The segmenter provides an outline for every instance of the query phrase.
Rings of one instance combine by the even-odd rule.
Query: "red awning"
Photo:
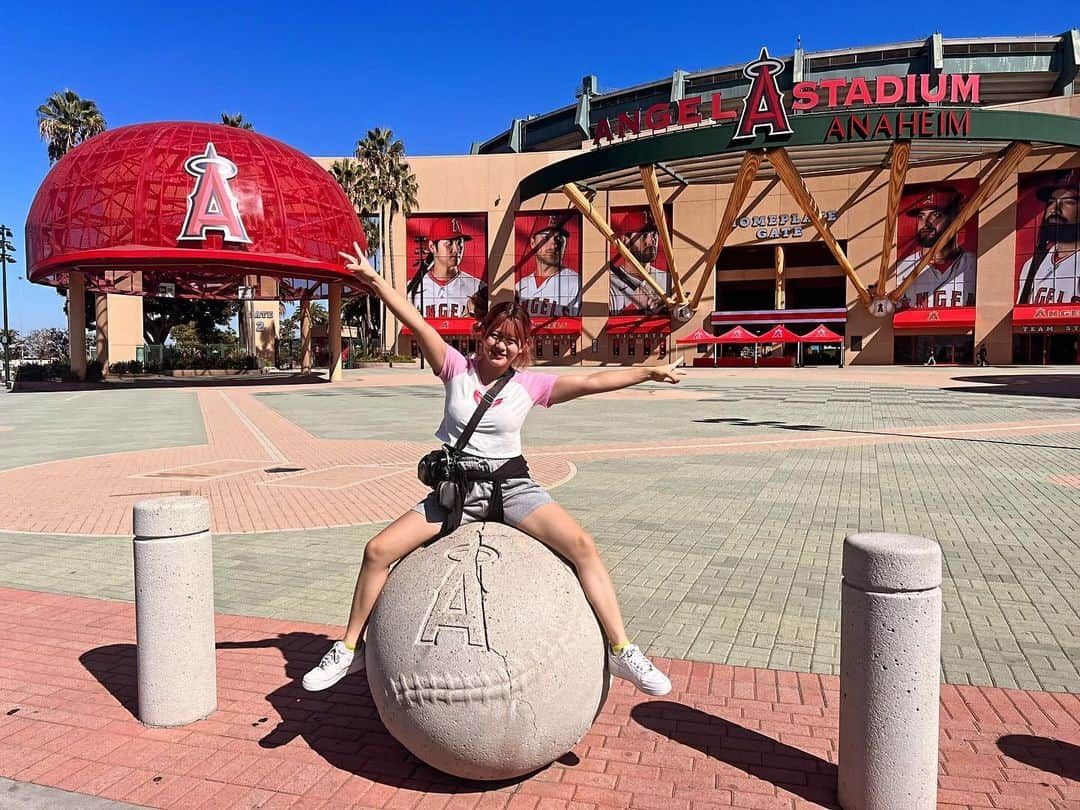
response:
[[[829,329],[823,324],[816,327],[808,333],[799,338],[799,342],[804,343],[821,343],[825,344],[836,343],[843,343],[843,337]]]
[[[796,343],[800,341],[800,336],[791,331],[781,324],[760,335],[757,340],[758,343]]]
[[[909,309],[898,312],[893,316],[893,326],[895,330],[918,330],[948,328],[959,329],[971,329],[975,327],[976,307],[943,307],[941,308],[931,308]]]
[[[610,335],[637,334],[667,334],[671,332],[671,322],[669,317],[662,316],[623,315],[621,316],[609,316],[605,326],[605,331]]]
[[[1080,304],[1069,304],[1065,305],[1016,305],[1012,312],[1012,322],[1014,326],[1080,326]]]
[[[711,344],[716,342],[716,336],[703,330],[699,327],[686,336],[675,341],[677,345],[690,345]]]
[[[474,324],[477,322],[471,318],[429,318],[425,320],[441,335],[451,335],[456,336],[472,334]],[[402,330],[402,334],[406,336],[411,336],[414,332],[406,325]]]
[[[748,344],[758,342],[758,336],[750,332],[740,325],[733,328],[715,338],[713,342],[720,343],[725,343]]]
[[[534,336],[555,335],[564,335],[573,336],[580,335],[582,330],[580,318],[564,317],[532,319],[532,331]]]

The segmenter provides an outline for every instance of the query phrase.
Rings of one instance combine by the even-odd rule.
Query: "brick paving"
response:
[[[217,619],[219,710],[206,720],[179,729],[148,729],[135,720],[134,608],[128,603],[0,588],[0,776],[151,807],[481,807],[790,808],[835,806],[838,680],[830,676],[665,660],[676,689],[664,699],[647,698],[618,682],[592,729],[567,757],[531,777],[491,785],[448,778],[414,759],[382,729],[363,675],[352,676],[332,691],[309,696],[295,681],[321,654],[334,627],[220,614]],[[941,703],[939,807],[1076,809],[1080,798],[1080,696],[961,686],[944,686]]]

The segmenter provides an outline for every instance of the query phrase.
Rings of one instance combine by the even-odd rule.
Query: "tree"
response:
[[[254,126],[249,122],[245,121],[242,113],[238,113],[234,115],[223,112],[221,114],[221,122],[223,125],[237,128],[245,130],[254,131]]]
[[[356,156],[362,170],[370,179],[371,186],[369,193],[372,206],[377,206],[390,234],[389,251],[390,283],[396,286],[392,236],[393,232],[393,221],[396,214],[409,215],[417,205],[417,184],[415,176],[404,159],[405,149],[402,141],[395,139],[391,130],[377,128],[369,131],[366,137],[357,143]]]
[[[66,330],[51,328],[33,330],[27,335],[23,344],[24,356],[42,361],[65,360],[69,359],[69,342]]]
[[[358,160],[348,158],[333,162],[330,172],[341,187],[359,215],[362,223],[368,250],[377,269],[377,257],[380,236],[378,220],[369,213],[378,207],[374,192],[374,184],[372,176],[364,169]],[[343,305],[342,316],[345,323],[360,328],[364,345],[368,345],[368,330],[374,327],[375,320],[372,315],[371,295],[364,295],[347,299]]]
[[[327,325],[329,320],[328,312],[325,306],[317,302],[311,302],[310,306],[310,310],[312,325]]]
[[[12,329],[6,330],[0,329],[0,358],[2,358],[3,352],[3,338],[6,338],[10,359],[21,359],[24,340],[18,330]]]
[[[218,335],[217,327],[224,325],[236,314],[239,303],[232,301],[205,300],[181,298],[167,298],[147,297],[143,299],[144,319],[144,334],[147,344],[164,344],[175,326],[192,323],[200,342],[211,343],[215,342]]]
[[[377,128],[369,131],[366,137],[358,142],[355,154],[361,169],[370,179],[371,187],[370,192],[371,204],[378,206],[380,221],[389,233],[388,263],[391,286],[396,286],[393,237],[393,221],[397,214],[408,216],[418,206],[417,195],[418,187],[416,179],[404,157],[405,149],[402,141],[395,139],[391,130]]]
[[[50,163],[54,163],[79,144],[106,129],[106,122],[101,111],[93,100],[83,99],[72,90],[67,89],[61,92],[54,93],[47,98],[45,103],[37,108],[38,129],[42,140],[46,142]]]

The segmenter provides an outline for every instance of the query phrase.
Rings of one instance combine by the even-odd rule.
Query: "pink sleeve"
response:
[[[557,376],[550,374],[524,371],[517,374],[515,380],[520,383],[529,394],[533,402],[544,407],[550,407],[550,398]]]
[[[456,349],[451,346],[447,345],[446,352],[443,365],[438,375],[444,382],[448,382],[451,378],[467,371],[467,361],[463,355]]]

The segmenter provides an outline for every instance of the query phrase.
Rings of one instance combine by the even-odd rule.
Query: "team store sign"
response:
[[[852,112],[853,107],[933,104],[972,105],[980,103],[980,77],[976,74],[910,74],[878,76],[870,80],[862,77],[802,81],[793,85],[791,109],[797,112],[841,110],[845,113],[834,117],[823,140],[830,142],[892,138],[963,136],[970,133],[970,115],[962,110],[939,109],[892,111],[874,115]],[[660,103],[619,113],[615,119],[602,118],[593,129],[593,144],[598,147],[645,132],[654,133],[674,126],[689,127],[711,120],[719,123],[737,121],[731,143],[750,141],[763,134],[768,139],[794,134],[778,81],[785,63],[770,56],[766,48],[762,48],[758,59],[744,66],[743,73],[751,82],[740,112],[722,109],[722,96],[717,92],[707,100],[702,96],[688,97],[674,103]]]

